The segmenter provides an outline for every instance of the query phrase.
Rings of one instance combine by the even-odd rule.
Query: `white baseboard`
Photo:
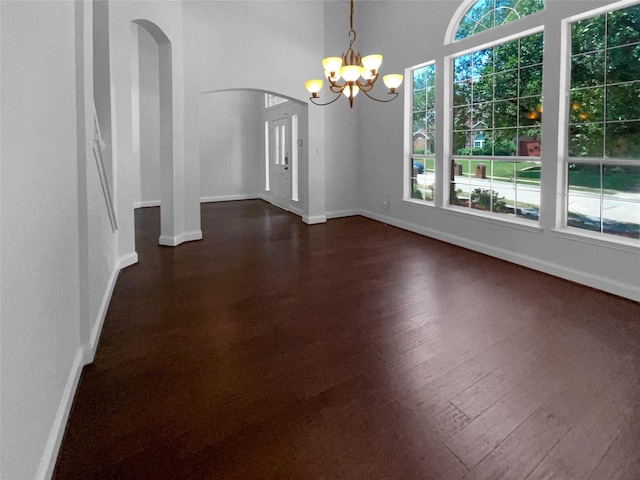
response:
[[[226,201],[250,200],[260,198],[260,195],[250,194],[240,194],[236,195],[216,196],[209,196],[201,197],[199,201],[202,203],[225,202]]]
[[[300,208],[294,206],[290,206],[289,211],[289,212],[294,214],[300,217],[303,217],[304,213]]]
[[[197,231],[185,232],[177,236],[161,235],[159,238],[159,245],[166,246],[177,246],[185,242],[191,241],[202,240],[202,230]]]
[[[133,252],[128,254],[124,256],[119,258],[117,265],[117,267],[118,271],[135,264],[138,263],[138,256],[137,252]]]
[[[362,214],[362,213],[360,209],[349,209],[347,210],[343,210],[331,212],[327,212],[326,214],[326,218],[329,219],[344,218],[342,217],[357,216]]]
[[[82,346],[83,354],[83,365],[91,364],[94,360],[97,347],[104,323],[109,305],[115,286],[121,267],[120,268],[120,260],[114,268],[108,281],[106,289],[99,309],[98,314],[91,333],[89,343]],[[137,261],[137,253],[136,255],[136,263]]]
[[[314,216],[302,215],[302,221],[307,224],[311,225],[315,224],[326,223],[327,219],[327,215],[318,215]]]
[[[138,256],[135,251],[120,258],[113,270],[107,283],[105,291],[91,334],[89,343],[78,347],[69,374],[55,418],[40,463],[36,480],[48,480],[52,476],[62,440],[83,367],[93,362],[108,308],[120,270],[138,262]]]
[[[230,201],[259,199],[283,209],[300,217],[304,217],[303,211],[298,207],[291,205],[284,207],[273,203],[271,197],[270,192],[262,192],[258,194],[235,195],[223,196],[209,196],[200,198],[201,203],[209,203]],[[314,223],[323,223],[323,221],[317,221]],[[352,213],[348,215],[354,215],[360,213]],[[166,241],[170,241],[167,237]],[[349,216],[347,215],[339,215],[342,216]]]
[[[79,347],[76,351],[74,358],[62,396],[42,455],[36,476],[36,480],[49,480],[52,476],[70,412],[79,381],[83,366],[83,348]]]
[[[150,201],[146,201],[134,202],[134,209],[150,207],[159,207],[160,205],[160,200],[154,200]]]
[[[159,238],[159,245],[166,246],[176,246],[180,243],[178,243],[178,237],[176,236],[162,235]]]
[[[362,216],[406,230],[423,235],[500,259],[558,277],[629,299],[640,302],[640,286],[618,282],[612,279],[595,275],[549,262],[533,257],[506,250],[487,244],[471,240],[467,238],[449,234],[436,230],[411,223],[384,216],[368,211],[362,211]]]
[[[202,240],[203,236],[202,231],[198,230],[199,231],[195,231],[185,232],[179,236],[180,243],[184,243],[185,242]]]

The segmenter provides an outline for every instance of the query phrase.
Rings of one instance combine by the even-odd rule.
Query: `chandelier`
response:
[[[391,74],[383,76],[383,82],[389,89],[388,94],[394,97],[384,100],[373,97],[370,93],[379,77],[379,68],[382,62],[382,55],[378,54],[369,55],[362,57],[359,52],[354,52],[353,48],[356,38],[356,33],[353,27],[354,0],[350,0],[350,29],[348,34],[351,40],[347,52],[342,54],[342,57],[327,57],[322,60],[326,78],[329,83],[329,89],[337,95],[334,99],[326,103],[317,102],[319,92],[323,86],[323,81],[319,79],[305,81],[305,87],[311,95],[310,101],[316,105],[325,106],[335,102],[342,94],[348,98],[350,107],[352,108],[354,98],[361,90],[367,97],[379,102],[389,102],[397,98],[398,94],[396,90],[403,81],[403,74]]]

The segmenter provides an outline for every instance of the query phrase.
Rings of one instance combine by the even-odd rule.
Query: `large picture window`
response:
[[[412,85],[411,92],[411,110],[412,134],[411,138],[412,152],[410,159],[411,163],[409,168],[410,174],[411,198],[426,201],[433,201],[435,188],[435,64],[429,64],[413,68],[411,78]]]
[[[568,226],[602,233],[640,239],[640,5],[636,5],[571,23],[571,56],[568,143],[568,160],[566,164],[567,191],[566,198],[567,213],[566,222]]]
[[[450,203],[456,206],[535,220],[539,219],[540,193],[540,161],[541,141],[543,32],[531,35],[467,53],[453,58],[453,102],[452,117],[453,137],[451,166]]]

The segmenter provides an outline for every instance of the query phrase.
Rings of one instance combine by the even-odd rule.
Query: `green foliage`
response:
[[[435,123],[435,65],[433,64],[413,70],[413,103],[412,107],[413,115],[413,132],[417,132],[421,130],[428,131],[433,131]]]
[[[507,210],[506,205],[506,199],[503,197],[499,197],[498,193],[486,189],[476,188],[471,193],[470,198],[471,204],[474,208],[478,208],[484,210],[496,212],[503,212]]]
[[[542,113],[542,79],[543,33],[541,32],[523,38],[507,42],[485,49],[462,55],[454,59],[454,106],[453,111],[454,151],[461,155],[494,155],[507,156],[517,154],[517,139],[531,139],[540,140],[540,129]],[[472,132],[483,132],[487,139],[493,138],[494,145],[488,142],[480,149],[470,147]]]
[[[416,199],[420,199],[426,201],[433,201],[434,197],[435,189],[435,184],[433,183],[426,185],[418,183],[414,178],[412,186],[412,198]]]
[[[471,148],[467,147],[456,150],[457,155],[464,156],[472,155],[477,156],[479,155],[484,156],[512,156],[516,151],[516,146],[513,140],[502,139],[497,141],[494,146],[491,140],[486,140],[483,147],[477,147]]]
[[[640,4],[572,23],[571,31],[572,39],[570,121],[569,136],[569,156],[576,157],[617,158],[640,158],[640,61]]]
[[[467,12],[460,24],[456,36],[456,40],[462,39],[472,35],[492,28],[496,26],[502,25],[544,9],[544,0],[478,0]]]
[[[592,164],[573,163],[569,165],[568,174],[568,183],[571,188],[587,188],[600,189],[601,185],[604,190],[624,192],[640,192],[640,167],[631,165],[606,165]]]

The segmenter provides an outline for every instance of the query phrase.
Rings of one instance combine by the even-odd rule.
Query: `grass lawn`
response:
[[[493,163],[493,179],[500,181],[512,181],[515,174],[518,184],[540,185],[540,162],[520,162],[479,160],[463,159],[458,158],[455,162],[463,164],[463,174],[473,176],[478,165],[484,165],[486,170],[486,177],[491,178],[491,163]],[[640,192],[640,167],[625,167],[607,166],[604,173],[603,185],[605,193],[624,192]],[[570,187],[587,190],[599,190],[601,185],[600,169],[598,165],[592,166],[580,166],[569,169],[568,179]]]
[[[495,180],[511,182],[515,176],[518,184],[540,185],[540,162],[520,162],[498,161],[493,161],[493,177]],[[478,160],[456,159],[456,163],[463,163],[463,174],[474,176],[478,165],[484,165],[487,179],[491,176],[491,161],[487,160],[477,161]]]

